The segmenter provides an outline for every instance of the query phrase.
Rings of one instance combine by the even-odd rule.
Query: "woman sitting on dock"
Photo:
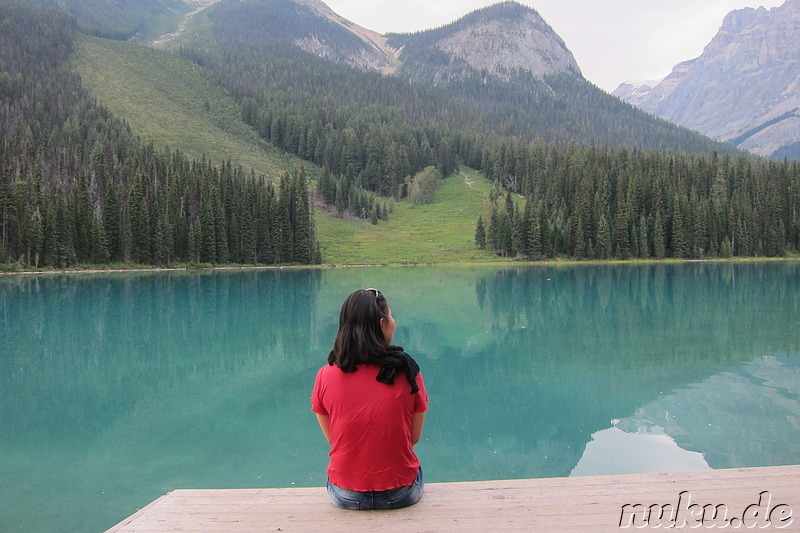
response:
[[[338,507],[356,510],[401,508],[412,505],[421,498],[423,490],[422,467],[412,447],[420,440],[428,398],[419,366],[402,348],[391,344],[396,324],[386,300],[378,289],[362,289],[354,292],[345,299],[340,312],[339,327],[327,363],[317,374],[311,399],[312,409],[316,414],[323,433],[331,445],[327,489],[333,503]]]

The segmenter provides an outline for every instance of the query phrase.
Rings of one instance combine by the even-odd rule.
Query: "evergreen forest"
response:
[[[474,211],[475,245],[507,259],[701,258],[793,255],[800,251],[800,169],[796,161],[761,159],[644,113],[596,88],[575,72],[539,77],[518,69],[495,78],[454,62],[446,78],[435,78],[443,60],[431,43],[480,16],[513,16],[520,5],[507,2],[429,32],[388,36],[390,42],[409,51],[397,74],[387,75],[346,64],[365,44],[343,28],[289,0],[222,1],[204,11],[209,28],[184,41],[173,53],[194,63],[233,96],[243,121],[268,143],[307,162],[317,179],[309,180],[303,167],[275,176],[258,175],[235,162],[192,159],[175,150],[142,141],[130,127],[92,97],[70,65],[79,32],[127,40],[155,22],[188,11],[178,0],[150,0],[136,4],[131,18],[118,18],[115,9],[131,8],[125,0],[92,0],[114,8],[93,10],[90,0],[76,1],[68,12],[49,9],[52,0],[0,0],[0,264],[37,268],[120,263],[148,265],[193,264],[310,264],[323,262],[315,218],[315,208],[378,225],[389,219],[393,202],[431,203],[438,183],[465,166],[479,171],[493,185],[491,195]],[[329,47],[326,60],[299,49],[294,42],[301,35],[312,35]]]
[[[437,86],[420,77],[415,69],[426,56],[413,47],[409,65],[396,76],[388,76],[317,58],[292,44],[297,34],[327,35],[345,30],[325,19],[312,15],[290,0],[258,0],[247,2],[221,2],[210,9],[215,46],[183,47],[182,54],[216,73],[220,80],[241,103],[243,120],[254,127],[264,139],[284,150],[330,170],[334,176],[344,177],[346,182],[381,195],[402,198],[407,195],[407,178],[433,164],[447,177],[461,164],[481,170],[486,156],[511,137],[530,143],[538,139],[550,142],[576,141],[585,144],[685,150],[695,152],[733,152],[733,148],[643,113],[594,87],[576,74],[551,75],[542,79],[522,70],[508,73],[508,79],[486,78],[480,73],[458,77]],[[393,36],[399,46],[410,46],[417,41],[425,42],[424,35]],[[337,50],[351,53],[358,45],[349,34]]]
[[[33,267],[49,266],[62,268],[82,264],[133,263],[147,265],[167,265],[175,263],[243,264],[318,263],[320,258],[306,176],[302,169],[273,180],[248,172],[228,161],[215,164],[206,160],[189,160],[180,153],[142,143],[125,125],[92,99],[67,64],[78,31],[74,18],[55,11],[35,11],[9,4],[0,4],[0,221],[1,227],[0,262]]]
[[[496,187],[491,196],[488,211],[480,216],[476,224],[475,240],[477,245],[501,255],[535,260],[558,257],[581,259],[679,258],[782,256],[800,249],[800,165],[797,161],[756,159],[741,153],[735,155],[671,153],[639,150],[599,148],[572,143],[563,147],[509,143],[486,159],[483,169],[490,180],[507,187]],[[514,200],[511,189],[525,195],[524,207]]]

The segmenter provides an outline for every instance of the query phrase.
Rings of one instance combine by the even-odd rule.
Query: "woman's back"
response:
[[[326,366],[322,367],[317,374],[311,398],[312,409],[316,414],[323,433],[331,445],[328,473],[328,491],[334,504],[347,509],[386,509],[403,507],[416,503],[422,495],[424,483],[420,463],[412,447],[419,441],[428,405],[428,398],[418,364],[399,346],[391,345],[396,323],[384,295],[376,289],[363,289],[352,292],[345,300],[340,311],[339,326]]]
[[[312,408],[316,413],[330,416],[331,460],[327,471],[331,482],[344,488],[360,491],[387,490],[411,484],[416,476],[420,463],[413,450],[411,421],[414,413],[427,411],[427,396],[421,374],[417,374],[418,394],[411,394],[408,380],[398,378],[391,386],[377,381],[376,376],[381,367],[374,365],[360,365],[355,372],[342,372],[337,366],[325,365],[318,373],[312,398]]]

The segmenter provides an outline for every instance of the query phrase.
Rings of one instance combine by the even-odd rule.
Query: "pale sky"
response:
[[[717,32],[726,14],[735,9],[763,6],[768,9],[781,5],[784,0],[518,0],[537,11],[564,41],[577,60],[584,77],[610,92],[624,81],[648,80],[666,76],[676,64],[699,56]],[[496,0],[322,0],[337,13],[363,27],[383,33],[394,32],[410,32],[434,28],[451,22],[474,10],[494,4]]]

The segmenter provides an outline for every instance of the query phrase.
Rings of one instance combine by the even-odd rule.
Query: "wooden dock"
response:
[[[673,527],[677,529],[752,529],[762,531],[800,531],[800,466],[697,471],[693,472],[426,484],[424,498],[413,507],[389,511],[345,511],[332,506],[324,488],[310,488],[211,490],[178,490],[168,493],[107,531],[117,533],[182,532],[245,533],[325,531],[329,533],[370,531],[403,533],[460,531],[485,532],[596,532]]]

